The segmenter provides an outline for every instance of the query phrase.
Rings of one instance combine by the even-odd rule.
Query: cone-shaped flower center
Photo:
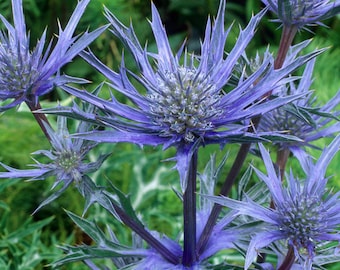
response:
[[[56,159],[56,164],[65,171],[65,172],[70,173],[74,170],[77,170],[81,162],[81,157],[80,159],[79,154],[73,151],[66,151],[59,154],[57,160]]]
[[[148,95],[151,106],[150,110],[154,123],[162,127],[161,136],[171,136],[175,134],[183,135],[185,142],[191,142],[206,131],[213,128],[212,118],[222,114],[222,111],[218,108],[219,102],[221,97],[214,84],[209,81],[209,76],[202,74],[197,74],[196,70],[180,67],[177,73],[158,73],[158,91]]]
[[[30,88],[35,80],[38,74],[37,70],[33,66],[31,62],[32,60],[31,56],[28,51],[22,48],[18,49],[12,48],[9,44],[5,44],[1,43],[0,46],[0,91],[5,91],[8,95],[3,97],[4,99],[8,97],[15,97],[15,93],[23,92]],[[13,96],[10,96],[12,92]]]
[[[319,234],[326,226],[323,213],[325,213],[322,202],[319,198],[315,197],[302,197],[298,196],[291,201],[286,201],[281,207],[277,207],[279,212],[282,217],[280,226],[280,230],[285,232],[288,236],[290,240],[297,248],[306,248],[307,250],[311,250],[311,246]]]
[[[286,133],[290,135],[293,135],[299,138],[303,139],[305,136],[305,130],[310,128],[311,126],[306,122],[302,120],[290,113],[283,107],[284,108],[279,108],[274,110],[270,112],[267,119],[266,114],[264,117],[264,121],[263,125],[267,125],[268,128],[274,131],[281,131]],[[271,113],[272,120],[270,119],[270,115]]]

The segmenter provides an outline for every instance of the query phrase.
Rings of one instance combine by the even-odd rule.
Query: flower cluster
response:
[[[128,28],[119,22],[110,11],[106,9],[106,15],[111,25],[110,29],[126,46],[133,56],[141,72],[140,76],[133,76],[146,90],[146,95],[139,93],[128,77],[129,72],[123,62],[119,73],[112,71],[97,59],[91,51],[84,52],[80,55],[94,67],[108,78],[110,86],[115,90],[125,95],[136,106],[128,106],[118,102],[112,94],[111,101],[104,100],[87,92],[66,85],[61,87],[67,92],[95,106],[105,112],[104,116],[86,116],[91,120],[96,119],[97,123],[113,129],[114,130],[96,131],[81,135],[82,138],[99,142],[129,142],[141,145],[161,145],[165,148],[172,146],[177,147],[176,166],[181,177],[182,190],[185,190],[189,165],[192,156],[200,145],[215,144],[225,145],[226,143],[258,140],[261,135],[247,132],[248,126],[240,123],[272,110],[296,98],[296,96],[280,97],[273,100],[267,100],[265,104],[260,101],[266,94],[282,84],[282,79],[299,66],[315,56],[313,54],[298,58],[284,69],[274,70],[272,56],[267,51],[260,66],[248,77],[240,80],[237,86],[227,93],[222,88],[229,84],[229,80],[238,61],[255,33],[256,26],[264,14],[264,11],[254,16],[245,29],[241,31],[233,49],[224,57],[224,50],[228,32],[224,28],[225,4],[222,0],[213,27],[209,19],[206,26],[205,37],[202,43],[200,55],[196,56],[187,52],[183,47],[175,54],[171,51],[170,44],[156,7],[152,3],[152,17],[151,26],[159,52],[153,53],[144,50],[137,39],[132,27]],[[77,113],[73,111],[71,116],[75,117]],[[83,120],[83,115],[78,116]]]
[[[46,32],[43,33],[35,48],[31,51],[29,36],[26,32],[22,0],[12,0],[13,26],[0,13],[0,19],[9,33],[0,32],[0,100],[4,101],[1,112],[26,102],[51,145],[51,150],[39,150],[32,154],[39,155],[31,169],[20,170],[1,163],[0,178],[23,178],[32,181],[53,178],[52,194],[39,205],[35,212],[56,199],[73,184],[86,201],[82,217],[67,211],[68,216],[91,239],[91,244],[61,247],[67,255],[51,264],[54,268],[71,262],[82,261],[91,269],[99,270],[96,259],[109,264],[101,269],[176,269],[180,270],[257,268],[256,269],[309,269],[340,260],[336,243],[340,241],[340,193],[328,189],[327,167],[340,149],[340,130],[338,105],[340,101],[340,91],[323,106],[317,107],[316,95],[311,91],[315,59],[324,49],[303,53],[311,41],[302,41],[294,46],[293,41],[298,31],[311,25],[320,25],[321,21],[340,12],[340,1],[262,0],[266,7],[251,18],[244,28],[240,27],[234,46],[226,53],[227,44],[232,28],[225,28],[226,0],[221,0],[215,19],[208,18],[199,52],[190,52],[185,41],[175,53],[156,6],[151,1],[151,18],[149,22],[154,38],[156,49],[142,46],[132,25],[126,26],[106,7],[104,13],[109,25],[74,36],[76,28],[90,0],[79,0],[71,17],[64,30],[60,26],[56,41],[46,44]],[[162,170],[139,169],[145,165],[133,152],[138,170],[125,170],[131,180],[139,184],[129,191],[139,193],[138,200],[117,188],[116,174],[106,174],[103,182],[98,173],[93,180],[89,174],[98,171],[109,155],[92,151],[97,144],[121,142],[139,145],[163,146],[159,151],[173,147],[177,153],[170,152],[170,160],[176,162],[174,175],[178,178],[172,188],[182,209],[182,226],[176,226],[176,237],[150,226],[134,208],[150,197],[147,190],[150,186],[160,194],[169,187]],[[283,25],[281,39],[276,55],[268,48],[257,53],[252,61],[248,59],[247,50],[267,9],[273,11]],[[106,29],[119,39],[133,59],[137,67],[137,72],[132,69],[123,54],[119,70],[114,72],[87,47]],[[90,81],[62,75],[60,69],[78,55],[105,77],[106,82],[102,83],[92,92],[76,86]],[[71,105],[43,108],[38,99],[56,87],[80,100],[82,107],[76,99]],[[202,148],[210,144],[220,146],[221,152],[232,143],[241,145],[236,155],[224,154],[220,163],[216,167],[217,155],[212,155],[200,174]],[[334,136],[333,141],[324,148],[319,158],[315,159],[305,147],[316,147],[313,143],[321,138]],[[101,227],[102,220],[87,219],[88,209],[95,204],[105,211],[106,231]],[[293,170],[286,172],[286,165],[292,151],[305,177],[301,180]],[[252,165],[242,170],[250,149],[261,159],[259,169]],[[275,146],[277,157],[275,164],[265,147]],[[46,114],[57,114],[56,129],[50,121]],[[69,118],[78,123],[72,134]],[[130,233],[121,238],[121,228],[128,228]],[[109,89],[109,100],[105,98],[104,89]],[[227,169],[224,183],[218,183]],[[296,76],[300,68],[304,68],[302,76]],[[142,193],[143,181],[148,184]],[[150,170],[156,177],[147,176]],[[95,215],[95,219],[101,219],[103,215]],[[95,159],[88,154],[97,153]],[[229,160],[235,156],[231,167]]]

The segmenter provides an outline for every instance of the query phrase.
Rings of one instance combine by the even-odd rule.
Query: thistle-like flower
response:
[[[35,212],[45,205],[56,199],[73,183],[79,188],[81,193],[83,177],[87,177],[87,174],[97,170],[108,156],[109,155],[102,155],[94,162],[89,162],[87,156],[88,152],[94,147],[96,146],[96,143],[76,138],[71,138],[67,128],[67,122],[65,117],[58,117],[57,125],[57,129],[55,132],[48,124],[44,125],[49,135],[51,144],[53,149],[49,151],[47,150],[40,150],[32,153],[36,155],[42,155],[46,157],[50,160],[50,163],[41,163],[36,160],[36,164],[32,165],[34,169],[21,170],[15,169],[1,163],[0,165],[4,167],[8,172],[0,172],[0,178],[29,178],[30,181],[43,180],[51,176],[55,176],[55,181],[52,187],[52,189],[61,184],[63,184],[61,188],[41,203]],[[77,128],[77,132],[87,132],[92,125],[82,121]]]
[[[299,29],[304,28],[307,26],[318,24],[320,25],[322,20],[324,20],[333,16],[340,12],[340,1],[338,0],[333,1],[325,0],[262,0],[263,3],[280,18],[276,21],[282,22],[281,23],[286,26],[294,26]]]
[[[239,213],[253,217],[264,222],[264,230],[254,235],[248,248],[245,265],[245,270],[249,267],[256,255],[262,248],[270,246],[270,244],[276,241],[283,240],[294,250],[293,254],[298,260],[304,269],[311,269],[314,257],[318,250],[318,244],[327,241],[340,241],[340,235],[338,229],[340,222],[340,203],[339,192],[333,195],[325,189],[328,179],[325,175],[327,167],[329,163],[339,149],[340,143],[340,134],[333,141],[323,152],[317,162],[314,165],[310,157],[300,161],[307,178],[303,181],[296,179],[291,173],[287,176],[288,186],[284,186],[274,167],[269,154],[261,144],[259,145],[263,160],[267,171],[267,175],[263,173],[258,169],[254,169],[259,178],[266,183],[273,199],[274,204],[273,208],[266,207],[258,204],[249,198],[245,201],[237,201],[229,198],[213,197],[209,197],[215,202],[239,211]]]
[[[80,36],[73,36],[76,27],[84,11],[90,0],[80,0],[64,30],[59,25],[59,31],[58,40],[52,50],[52,42],[45,44],[46,36],[46,31],[44,31],[35,48],[31,51],[29,47],[30,40],[26,32],[26,28],[23,11],[22,0],[12,0],[12,4],[14,25],[12,26],[0,13],[0,19],[7,29],[8,35],[4,32],[0,31],[0,99],[8,103],[0,108],[1,112],[25,102],[36,105],[39,96],[46,94],[56,86],[72,82],[83,83],[87,80],[78,79],[59,74],[59,69],[69,62],[95,39],[106,27],[102,27],[90,33],[87,32]],[[43,50],[46,45],[46,51]]]
[[[158,53],[152,53],[142,48],[134,32],[132,26],[128,28],[121,24],[113,14],[106,10],[106,15],[112,26],[111,30],[126,46],[133,55],[141,74],[137,75],[127,70],[123,61],[120,73],[114,72],[103,64],[90,52],[81,53],[82,57],[108,78],[110,86],[126,96],[134,105],[125,105],[116,100],[112,94],[112,101],[106,101],[88,93],[65,85],[64,90],[77,97],[98,107],[104,112],[104,116],[94,115],[86,117],[115,130],[109,130],[80,135],[84,138],[101,142],[130,142],[142,145],[162,145],[166,148],[172,146],[177,148],[176,167],[180,173],[182,189],[186,187],[186,177],[191,157],[200,145],[215,143],[222,145],[229,142],[244,142],[249,137],[258,139],[258,135],[246,133],[247,126],[240,124],[243,120],[251,118],[288,102],[292,98],[274,99],[263,104],[259,101],[270,91],[277,87],[283,77],[307,60],[311,55],[297,59],[293,64],[281,70],[273,70],[271,54],[267,53],[261,66],[250,76],[246,79],[241,79],[236,87],[229,92],[224,92],[223,87],[227,85],[235,65],[254,35],[256,27],[265,11],[263,11],[252,18],[246,28],[240,31],[239,37],[233,49],[226,55],[224,51],[226,40],[229,30],[224,29],[225,0],[221,3],[213,27],[209,18],[206,26],[205,37],[202,43],[200,56],[189,54],[183,47],[174,55],[171,49],[167,36],[156,8],[152,2],[152,18],[151,25],[158,49]],[[129,74],[146,89],[145,94],[140,93],[130,81]],[[70,117],[77,117],[77,112],[72,112]]]
[[[282,96],[294,94],[296,95],[300,94],[305,96],[305,98],[295,100],[289,104],[273,110],[267,113],[263,114],[258,129],[260,131],[277,131],[292,135],[302,140],[300,140],[281,142],[273,142],[280,150],[288,150],[297,155],[302,154],[303,148],[304,146],[315,147],[311,143],[323,137],[331,136],[340,130],[340,126],[337,120],[334,124],[330,124],[332,120],[340,114],[340,111],[333,111],[340,102],[340,91],[322,107],[316,107],[316,100],[313,96],[313,91],[310,90],[312,82],[312,75],[314,64],[314,60],[313,60],[307,64],[303,74],[298,85],[292,82],[284,86],[272,94]]]

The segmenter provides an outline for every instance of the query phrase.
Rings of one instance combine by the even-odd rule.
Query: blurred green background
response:
[[[53,179],[49,181],[29,182],[9,180],[0,182],[0,269],[43,269],[49,263],[61,257],[63,252],[55,245],[65,243],[74,244],[89,241],[84,234],[77,229],[63,211],[63,207],[81,216],[84,201],[75,189],[70,189],[56,201],[45,207],[33,216],[29,216],[43,199],[48,195]],[[132,195],[134,205],[150,228],[159,230],[175,238],[181,225],[181,204],[170,188],[178,188],[177,173],[171,170],[172,162],[159,162],[173,155],[173,149],[164,152],[159,148],[140,148],[127,144],[119,145],[103,145],[94,151],[91,158],[95,159],[97,153],[112,152],[112,156],[104,164],[101,171],[92,176],[96,181],[105,185],[107,177],[123,191]],[[27,168],[27,164],[32,164],[31,153],[49,145],[30,113],[22,106],[18,111],[13,109],[0,115],[0,162],[19,169]],[[188,50],[199,51],[200,41],[204,34],[206,19],[209,14],[215,16],[219,0],[154,0],[166,27],[174,51],[182,44],[183,38],[188,37]],[[319,57],[316,64],[314,88],[321,105],[337,92],[340,87],[340,17],[323,22],[330,27],[314,27],[311,33],[304,31],[298,34],[295,42],[314,37],[310,49],[330,46],[327,52]],[[147,18],[151,17],[149,0],[92,0],[87,9],[78,28],[78,33],[96,28],[107,23],[103,13],[103,4],[126,25],[131,21],[142,44],[148,42],[150,49],[155,46]],[[65,25],[78,0],[23,0],[27,26],[30,32],[32,47],[47,25],[49,38],[58,33],[57,18]],[[238,25],[245,26],[253,12],[258,12],[261,8],[261,1],[235,1],[227,2],[226,25],[234,23],[226,49],[230,49],[237,37]],[[96,55],[112,69],[117,70],[121,59],[122,44],[107,30],[90,46]],[[267,14],[260,26],[256,36],[249,46],[248,55],[255,55],[257,50],[264,50],[270,42],[272,52],[276,50],[280,37],[279,25],[270,22],[274,15]],[[91,80],[96,85],[104,79],[81,59],[78,58],[62,70],[69,75],[82,77]],[[118,226],[98,207],[92,207],[87,217],[95,219],[101,224],[111,223],[117,233],[128,242],[129,237],[123,229]],[[210,146],[201,150],[199,168],[203,169],[211,153],[216,151],[218,157],[224,156],[218,147]],[[58,90],[45,97],[42,102],[43,106],[52,106],[58,101],[68,97]],[[340,160],[339,156],[334,159],[329,169],[329,175],[333,175],[331,183],[340,188],[338,165]],[[11,21],[11,0],[2,0],[0,4],[0,13]],[[65,269],[88,269],[80,263],[65,266]],[[127,53],[126,58],[127,65],[134,69],[132,58]],[[230,146],[231,158],[239,146]],[[319,142],[320,147],[330,140]],[[53,220],[46,219],[53,216]]]

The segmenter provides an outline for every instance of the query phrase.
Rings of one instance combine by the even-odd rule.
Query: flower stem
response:
[[[281,37],[278,53],[276,58],[274,62],[274,69],[280,69],[283,65],[285,58],[286,60],[287,53],[290,47],[297,32],[297,27],[295,26],[288,26],[284,25]],[[286,164],[290,153],[290,151],[286,149],[282,149],[284,150],[278,150],[277,155],[277,159],[276,163],[278,167],[279,173],[281,178],[281,182],[284,177],[284,173]],[[266,254],[260,254],[257,258],[257,263],[261,263],[265,262],[266,256]],[[270,203],[270,208],[274,209],[276,207],[272,199]]]
[[[197,167],[197,151],[195,151],[192,156],[189,169],[188,176],[187,186],[185,191],[183,195],[183,207],[184,229],[184,243],[183,258],[182,262],[184,266],[192,266],[197,260],[196,235],[196,189]]]
[[[284,24],[283,29],[283,31],[281,37],[279,48],[276,59],[275,58],[274,65],[274,69],[278,69],[282,67],[288,51],[290,47],[297,32],[297,27],[295,26],[285,26]]]
[[[219,195],[227,196],[229,193],[241,169],[249,151],[251,144],[247,143],[248,144],[242,144],[240,148],[232,166],[224,182]],[[218,204],[214,204],[212,210],[198,242],[198,254],[201,254],[204,250],[215,224],[222,209],[222,206]],[[258,125],[261,117],[256,117],[258,118],[253,119],[253,124],[250,129],[256,128]]]
[[[280,270],[290,270],[295,260],[294,248],[290,245],[286,256],[283,262],[279,268],[277,269]]]
[[[290,154],[290,150],[288,149],[278,149],[277,153],[277,157],[276,164],[278,168],[281,179],[282,182],[284,178],[284,174],[287,162]]]
[[[27,101],[26,103],[33,115],[35,119],[39,125],[41,129],[49,141],[51,141],[51,139],[46,129],[45,124],[50,125],[50,124],[45,114],[38,113],[34,113],[34,111],[41,109],[40,103],[38,102],[36,103],[31,101]]]

